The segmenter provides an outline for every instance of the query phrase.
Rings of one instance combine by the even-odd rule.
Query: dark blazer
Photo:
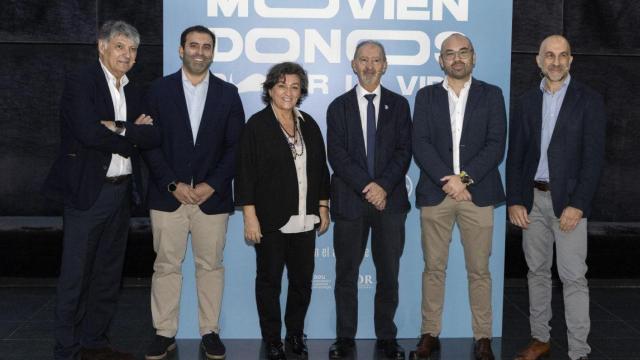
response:
[[[234,209],[233,203],[232,182],[235,172],[235,160],[237,147],[244,124],[244,110],[236,87],[210,74],[207,96],[195,143],[194,141],[182,83],[182,69],[177,72],[157,80],[152,85],[147,98],[148,113],[153,117],[161,136],[162,142],[161,146],[142,153],[149,168],[151,181],[148,194],[148,204],[151,209],[169,212],[175,211],[180,205],[176,198],[168,191],[168,185],[173,181],[196,185],[204,181],[215,190],[214,194],[199,207],[205,214],[231,213]]]
[[[237,175],[235,181],[235,198],[237,206],[254,205],[262,232],[276,231],[286,224],[291,216],[298,214],[298,183],[295,165],[290,148],[270,105],[268,105],[249,119],[243,133],[237,161]],[[329,176],[322,133],[314,119],[308,114],[301,112],[304,119],[300,121],[300,128],[305,144],[307,176],[307,214],[319,215],[319,200],[329,200]]]
[[[62,95],[60,113],[61,135],[61,152],[44,183],[43,192],[49,198],[81,210],[89,209],[95,202],[101,190],[113,153],[131,158],[137,189],[142,190],[141,176],[137,176],[141,166],[137,147],[149,148],[160,144],[154,125],[134,125],[136,118],[144,112],[141,93],[131,81],[124,88],[127,107],[127,117],[125,136],[121,136],[109,130],[100,123],[101,120],[122,120],[115,118],[113,104],[104,72],[99,61],[71,73],[67,78]]]
[[[468,189],[472,196],[473,203],[478,206],[496,205],[504,200],[504,191],[498,167],[504,157],[507,125],[504,99],[500,88],[473,78],[470,87],[466,105],[460,142],[460,170],[467,172],[474,182]],[[420,177],[416,190],[416,207],[433,206],[442,202],[446,195],[442,188],[441,178],[453,174],[452,137],[448,95],[441,82],[421,89],[416,95],[413,120],[413,156],[420,169]]]
[[[353,89],[335,99],[329,106],[327,112],[327,149],[329,162],[333,170],[331,181],[331,210],[332,218],[353,219],[362,216],[364,208],[367,202],[362,195],[363,188],[373,180],[387,192],[387,203],[384,211],[398,213],[406,213],[410,208],[405,180],[411,158],[411,121],[409,105],[404,97],[382,87],[376,132],[375,175],[374,180],[368,175],[366,152],[355,86]]]
[[[554,213],[559,218],[564,208],[570,206],[581,209],[584,217],[588,217],[591,210],[591,202],[596,190],[604,160],[605,144],[606,118],[604,103],[602,97],[590,88],[572,78],[567,89],[556,123],[547,153],[548,157],[550,184]],[[507,183],[507,205],[524,205],[530,212],[533,202],[533,184],[540,158],[543,94],[539,88],[534,88],[521,96],[517,101],[510,123],[509,147],[507,159],[506,175]]]

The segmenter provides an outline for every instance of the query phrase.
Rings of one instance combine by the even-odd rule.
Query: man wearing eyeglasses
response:
[[[494,205],[504,201],[504,191],[498,168],[504,154],[506,131],[506,116],[504,100],[500,88],[471,77],[476,60],[476,55],[470,39],[456,32],[443,41],[439,61],[446,77],[443,82],[425,87],[418,92],[415,100],[412,143],[414,158],[421,171],[416,191],[416,205],[421,211],[422,242],[425,265],[422,280],[422,312],[421,337],[416,349],[409,354],[412,359],[427,359],[440,348],[439,338],[444,298],[445,280],[449,249],[454,222],[459,226],[467,271],[474,340],[474,357],[479,360],[494,360],[491,347],[492,323],[490,258],[492,243]]]

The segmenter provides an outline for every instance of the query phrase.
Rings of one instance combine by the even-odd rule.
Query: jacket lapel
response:
[[[447,136],[449,147],[453,147],[452,136],[450,114],[449,106],[448,93],[444,88],[441,83],[435,86],[434,93],[434,122],[440,122],[439,127],[442,127],[445,132],[444,135]]]
[[[178,70],[173,76],[174,85],[176,90],[176,96],[174,97],[174,101],[176,105],[188,131],[188,134],[192,140],[192,144],[194,143],[188,110],[186,104],[185,94],[182,82],[182,70]]]
[[[366,167],[366,152],[363,132],[357,96],[357,93],[354,87],[349,93],[346,106],[347,128],[351,130],[347,134],[351,133],[350,138],[346,141],[353,141],[355,146],[358,151],[359,159],[360,163]]]
[[[532,136],[535,146],[537,153],[537,157],[539,160],[541,149],[541,140],[543,109],[543,93],[541,90],[535,92],[535,96],[533,99],[532,109],[533,117],[531,126]]]
[[[108,114],[108,119],[100,119],[103,120],[122,120],[120,119],[115,119],[115,115],[113,102],[111,97],[111,93],[106,78],[106,76],[102,67],[98,61],[96,71],[96,79],[98,90],[103,99],[106,110]]]
[[[558,115],[552,136],[550,141],[554,142],[554,139],[558,137],[559,129],[570,119],[570,115],[580,96],[580,92],[574,85],[573,81],[570,81]]]
[[[221,87],[216,84],[213,74],[209,73],[209,81],[206,99],[199,128],[196,139],[199,137],[201,133],[204,133],[205,128],[209,126],[218,118],[214,116],[220,103],[218,100],[221,98]]]
[[[475,109],[482,95],[482,86],[476,79],[472,79],[465,108],[465,112],[463,120],[463,125],[462,129],[461,138],[465,135],[471,121],[471,116],[475,113]]]

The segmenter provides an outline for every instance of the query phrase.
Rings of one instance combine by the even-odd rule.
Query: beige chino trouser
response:
[[[434,336],[439,336],[442,328],[442,315],[445,287],[445,279],[453,227],[456,222],[460,230],[466,265],[472,321],[472,328],[475,339],[492,338],[491,275],[489,269],[489,261],[492,245],[493,221],[493,206],[479,207],[469,201],[458,202],[448,196],[439,204],[421,208],[422,243],[425,266],[422,278],[422,317],[421,334],[429,333]]]
[[[213,331],[219,334],[219,319],[224,283],[223,253],[228,222],[229,214],[206,215],[197,205],[182,205],[173,212],[150,210],[154,249],[157,255],[154,265],[151,293],[151,308],[154,328],[159,336],[174,337],[177,333],[182,280],[182,265],[187,247],[188,234],[191,233],[191,242],[195,266],[199,321],[199,331],[202,336]]]

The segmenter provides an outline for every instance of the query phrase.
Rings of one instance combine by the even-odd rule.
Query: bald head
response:
[[[442,50],[447,49],[449,42],[455,39],[461,40],[468,43],[467,47],[473,51],[474,50],[473,45],[470,39],[466,36],[460,33],[453,33],[443,40],[441,47]]]
[[[555,34],[547,37],[541,42],[538,56],[545,54],[547,48],[552,47],[564,47],[570,56],[571,54],[571,49],[570,45],[568,41],[564,36]]]

